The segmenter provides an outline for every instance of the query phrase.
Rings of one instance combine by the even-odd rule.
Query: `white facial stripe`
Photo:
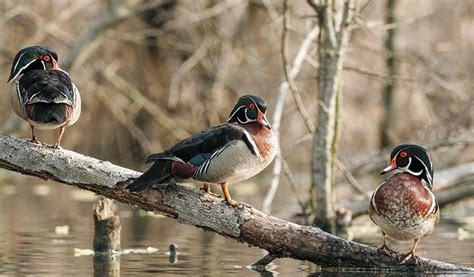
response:
[[[37,60],[35,60],[31,61],[31,62],[27,64],[19,70],[15,76],[13,76],[11,80],[15,80],[22,71],[29,66],[34,62]]]
[[[230,115],[228,121],[233,118],[238,111],[243,108],[245,108],[244,104],[243,106],[240,106],[240,107],[236,109],[234,113]],[[239,121],[240,123],[240,120]]]
[[[21,54],[14,66],[14,70],[18,65],[19,61],[21,60],[22,56],[26,54],[28,52],[25,52]],[[21,72],[21,71],[22,70],[18,71]],[[13,77],[12,79],[14,79]]]
[[[416,158],[422,163],[425,169],[426,173],[427,176],[429,181],[430,187],[432,186],[432,177],[429,170],[428,169],[428,168],[424,162],[419,158],[415,156],[414,157]],[[431,161],[430,162],[431,164]]]
[[[247,116],[247,112],[248,110],[249,109],[245,108],[245,112],[246,122],[249,122],[254,121],[252,120]]]
[[[409,161],[407,165],[404,167],[399,167],[399,169],[400,169],[411,174],[415,176],[420,176],[422,174],[423,170],[419,171],[420,172],[415,172],[409,169],[410,166],[412,161],[411,157],[409,157]]]

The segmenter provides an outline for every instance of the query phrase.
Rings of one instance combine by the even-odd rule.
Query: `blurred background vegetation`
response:
[[[59,64],[68,71],[79,88],[83,99],[82,116],[76,125],[67,129],[63,142],[64,148],[137,169],[146,169],[142,159],[148,154],[162,151],[190,134],[225,121],[236,99],[243,94],[257,94],[269,103],[268,116],[272,120],[279,87],[284,80],[281,40],[282,32],[282,1],[259,0],[251,1],[193,1],[137,0],[93,1],[53,0],[43,1],[21,0],[2,0],[0,6],[0,75],[7,81],[12,60],[19,49],[32,45],[47,45],[57,50],[60,57]],[[474,1],[407,1],[399,0],[393,8],[394,23],[386,24],[386,17],[389,13],[386,1],[361,1],[344,64],[340,134],[338,157],[346,169],[361,180],[364,190],[371,191],[379,182],[364,178],[387,162],[390,149],[396,144],[408,142],[428,146],[437,171],[473,161],[474,98],[473,87]],[[285,100],[280,132],[282,155],[288,166],[286,172],[294,172],[298,189],[303,198],[308,198],[312,138],[292,97],[288,95]],[[317,57],[317,43],[313,43],[295,81],[310,117],[315,123],[318,108]],[[290,1],[289,10],[291,21],[288,42],[288,59],[292,61],[305,36],[316,22],[315,12],[306,1]],[[7,99],[12,85],[0,81],[4,101],[0,101],[0,132],[18,137],[28,137],[29,127],[12,114]],[[39,132],[40,140],[53,141],[54,132]],[[391,55],[396,62],[396,72],[387,68],[387,59]],[[387,104],[387,85],[393,88],[393,101]],[[354,193],[350,188],[341,192],[348,197]],[[390,47],[387,42],[387,34],[394,36]],[[336,182],[346,184],[345,178],[339,177]],[[261,186],[266,190],[267,184],[262,181]]]

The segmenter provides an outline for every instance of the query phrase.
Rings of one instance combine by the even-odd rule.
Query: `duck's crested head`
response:
[[[57,52],[53,49],[48,47],[42,46],[31,46],[22,49],[17,53],[14,59],[12,64],[10,76],[7,82],[9,82],[16,79],[20,74],[25,73],[31,70],[38,69],[48,70],[49,69],[57,69],[58,57]]]
[[[382,170],[381,175],[392,171],[396,169],[399,169],[410,174],[426,181],[430,189],[432,189],[433,183],[433,166],[430,158],[426,149],[418,145],[414,144],[402,144],[395,147],[392,151],[390,155],[390,162],[389,166]]]
[[[227,122],[231,123],[244,124],[255,122],[271,130],[271,125],[266,117],[267,103],[261,98],[257,96],[251,95],[245,95],[241,96],[235,105],[230,114]]]

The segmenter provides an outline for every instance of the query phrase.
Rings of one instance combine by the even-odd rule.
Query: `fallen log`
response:
[[[325,232],[316,227],[298,225],[266,214],[247,205],[240,208],[230,207],[222,198],[213,196],[195,188],[173,183],[161,184],[150,190],[139,193],[130,193],[124,188],[130,181],[139,176],[138,172],[67,150],[59,150],[33,144],[27,141],[15,139],[9,136],[0,135],[0,167],[45,179],[51,179],[61,183],[78,187],[145,210],[165,215],[175,219],[181,223],[195,226],[247,244],[265,249],[274,257],[286,257],[313,262],[324,269],[345,268],[369,268],[379,270],[442,272],[474,272],[474,268],[470,268],[419,257],[416,263],[400,264],[402,257],[379,250],[374,247],[346,240]]]

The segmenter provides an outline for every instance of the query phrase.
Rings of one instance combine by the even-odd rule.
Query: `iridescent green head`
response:
[[[411,174],[417,177],[426,181],[431,190],[433,186],[433,166],[430,158],[425,148],[418,145],[412,144],[403,144],[395,147],[392,151],[390,157],[390,165],[380,173],[383,174],[398,169]]]
[[[271,125],[265,115],[267,107],[266,102],[261,98],[257,96],[249,95],[241,96],[231,112],[229,118],[227,122],[232,123],[245,124],[255,122],[270,129],[271,129]]]
[[[24,48],[17,53],[14,59],[11,70],[10,76],[8,82],[14,80],[21,74],[23,74],[31,70],[38,69],[48,70],[57,68],[58,56],[55,50],[51,48],[42,46],[33,46]]]

